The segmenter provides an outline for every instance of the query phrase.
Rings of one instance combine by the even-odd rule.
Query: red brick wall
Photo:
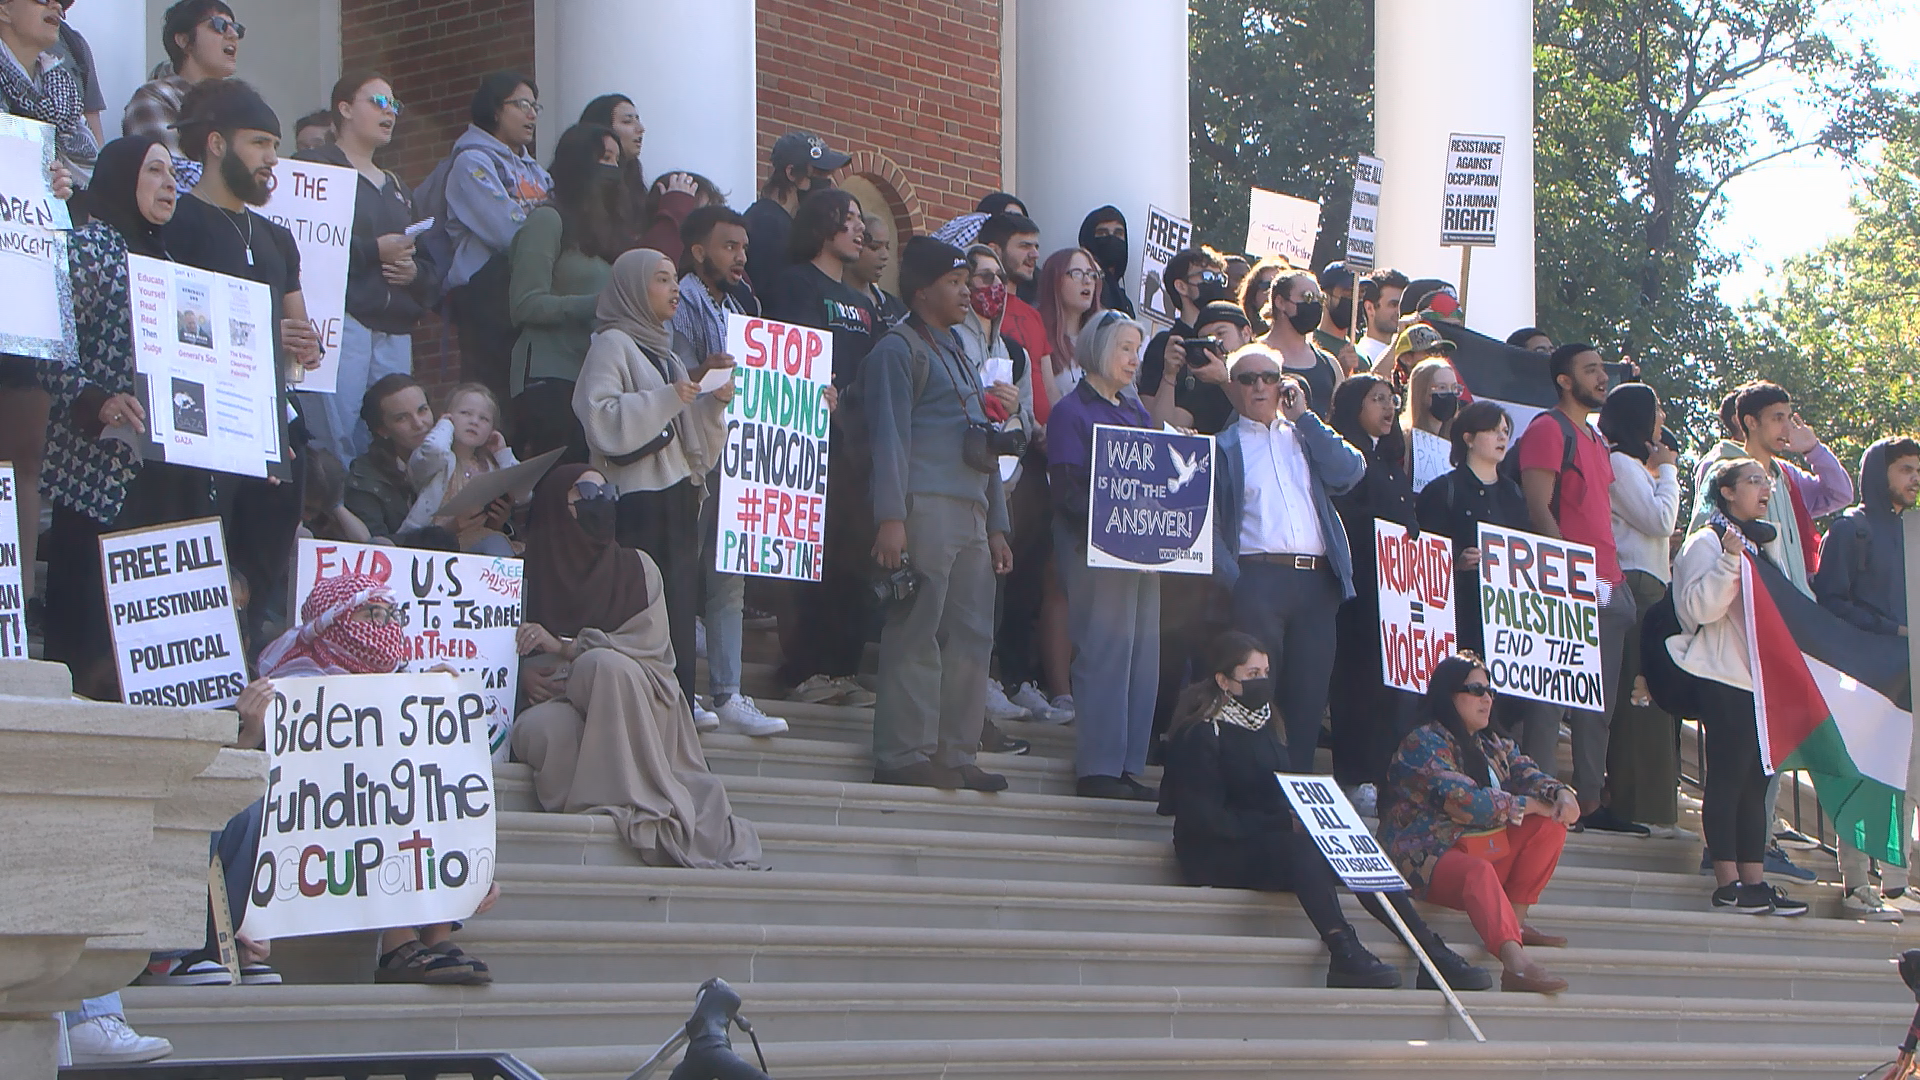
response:
[[[383,73],[406,108],[394,138],[380,160],[410,185],[417,185],[449,151],[453,141],[469,124],[469,105],[479,77],[494,70],[512,69],[536,78],[533,0],[341,0],[342,67],[349,70],[367,68]],[[458,362],[451,332],[432,316],[415,333],[415,376],[432,389],[458,381]]]
[[[981,196],[1001,185],[1000,0],[759,0],[757,10],[759,157],[764,182],[767,156],[776,137],[792,129],[811,130],[856,159],[850,167],[901,199],[892,209],[903,241],[910,231],[925,233],[956,214],[972,211]]]

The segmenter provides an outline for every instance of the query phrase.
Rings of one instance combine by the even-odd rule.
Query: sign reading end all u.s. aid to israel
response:
[[[1212,518],[1214,447],[1211,436],[1098,424],[1093,430],[1087,547],[1088,567],[1209,575],[1213,568]]]

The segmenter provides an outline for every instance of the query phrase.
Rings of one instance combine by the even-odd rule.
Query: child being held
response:
[[[510,540],[500,531],[510,513],[510,503],[503,497],[484,509],[457,519],[440,514],[440,508],[476,476],[519,463],[496,426],[499,412],[493,393],[479,383],[462,383],[451,390],[443,414],[408,461],[411,480],[418,495],[404,523],[403,532],[431,525],[443,526],[458,535],[461,551],[504,556],[516,555]]]

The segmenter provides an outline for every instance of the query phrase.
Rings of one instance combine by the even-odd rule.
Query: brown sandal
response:
[[[466,984],[471,985],[484,985],[493,982],[488,965],[470,954],[466,953],[449,938],[433,946],[425,946],[426,950],[468,966],[472,975]]]
[[[376,983],[403,983],[437,985],[463,985],[473,982],[473,968],[465,961],[430,950],[415,939],[407,942],[380,957],[375,976]]]

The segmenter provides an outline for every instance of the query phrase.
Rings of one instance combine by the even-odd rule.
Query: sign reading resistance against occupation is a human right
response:
[[[1499,198],[1506,136],[1456,134],[1449,136],[1444,182],[1443,213],[1441,244],[1456,246],[1494,246],[1496,242]]]
[[[1405,891],[1409,888],[1332,776],[1275,773],[1275,775],[1296,816],[1323,853],[1331,867],[1351,890],[1358,892],[1382,892]]]
[[[1604,710],[1607,690],[1602,670],[1599,629],[1599,581],[1593,547],[1482,523],[1479,527],[1481,612],[1490,681],[1498,692],[1585,710]]]
[[[719,572],[813,582],[821,580],[828,476],[830,416],[823,392],[833,378],[833,343],[829,333],[812,328],[729,312],[727,319],[727,352],[733,359],[734,396],[725,409],[726,441],[719,451],[720,472],[715,567]]]
[[[1212,506],[1213,484],[1213,439],[1209,436],[1097,424],[1093,430],[1087,554],[1088,566],[1176,573],[1211,574],[1213,563]]]
[[[124,702],[136,705],[218,708],[233,705],[249,681],[234,602],[221,519],[211,518],[105,535],[99,539],[111,635]]]

